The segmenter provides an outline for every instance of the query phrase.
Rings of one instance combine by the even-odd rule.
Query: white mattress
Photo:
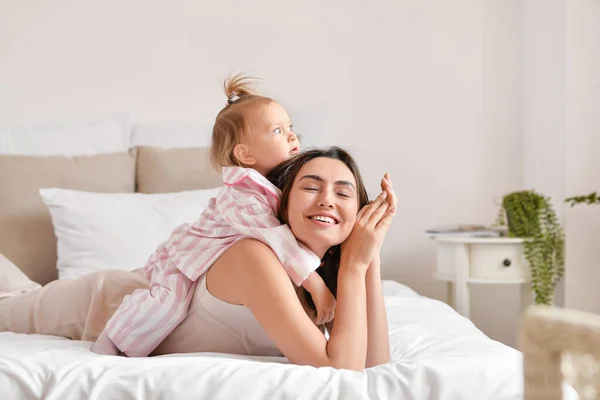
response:
[[[399,399],[522,399],[522,361],[520,352],[488,338],[470,322],[444,303],[420,296],[407,287],[391,281],[384,281],[384,287],[389,323],[392,361],[388,364],[371,368],[361,373],[344,370],[290,365],[284,358],[246,357],[212,353],[175,355],[147,358],[131,358],[100,356],[90,352],[91,342],[73,341],[51,336],[0,333],[0,399],[178,399],[195,398],[218,399]]]

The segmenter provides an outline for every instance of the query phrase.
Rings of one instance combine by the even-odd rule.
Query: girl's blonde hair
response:
[[[221,167],[228,166],[240,166],[245,167],[235,156],[233,153],[235,146],[240,143],[249,143],[251,140],[251,134],[249,125],[247,119],[247,114],[250,109],[262,105],[266,105],[274,100],[267,97],[257,95],[254,91],[251,81],[255,78],[245,76],[241,74],[237,74],[232,77],[224,81],[224,90],[227,97],[227,104],[219,113],[216,118],[212,133],[211,148],[211,164],[220,171]]]

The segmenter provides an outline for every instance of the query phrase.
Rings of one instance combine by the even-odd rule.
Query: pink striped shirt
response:
[[[287,225],[281,224],[277,217],[281,191],[256,170],[237,167],[224,167],[223,172],[224,187],[215,198],[211,199],[208,206],[194,224],[183,224],[176,228],[167,241],[161,244],[150,257],[145,267],[150,284],[149,290],[139,289],[125,298],[107,325],[106,330],[110,338],[121,351],[130,356],[147,356],[185,318],[194,292],[195,283],[230,246],[244,238],[256,239],[270,246],[295,284],[299,286],[320,264],[320,259],[296,239]]]
[[[163,245],[176,267],[190,279],[195,282],[222,254],[230,245],[243,238],[253,238],[261,241],[270,246],[280,260],[293,282],[299,286],[310,273],[317,269],[320,263],[317,256],[300,243],[296,239],[287,225],[282,225],[277,216],[280,195],[281,191],[256,170],[237,167],[228,167],[223,169],[224,188],[215,198],[211,199],[208,206],[194,225],[185,224],[175,231],[169,240]]]

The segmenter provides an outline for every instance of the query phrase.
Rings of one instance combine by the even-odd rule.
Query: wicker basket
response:
[[[578,393],[581,400],[600,399],[600,316],[573,310],[539,305],[529,307],[525,314],[519,337],[519,345],[524,355],[524,399],[529,400],[558,400],[562,398],[562,382],[569,383]]]

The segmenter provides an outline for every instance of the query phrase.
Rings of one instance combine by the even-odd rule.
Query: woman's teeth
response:
[[[331,223],[331,224],[335,223],[335,220],[333,218],[321,216],[313,216],[308,218],[315,220],[327,223]]]

